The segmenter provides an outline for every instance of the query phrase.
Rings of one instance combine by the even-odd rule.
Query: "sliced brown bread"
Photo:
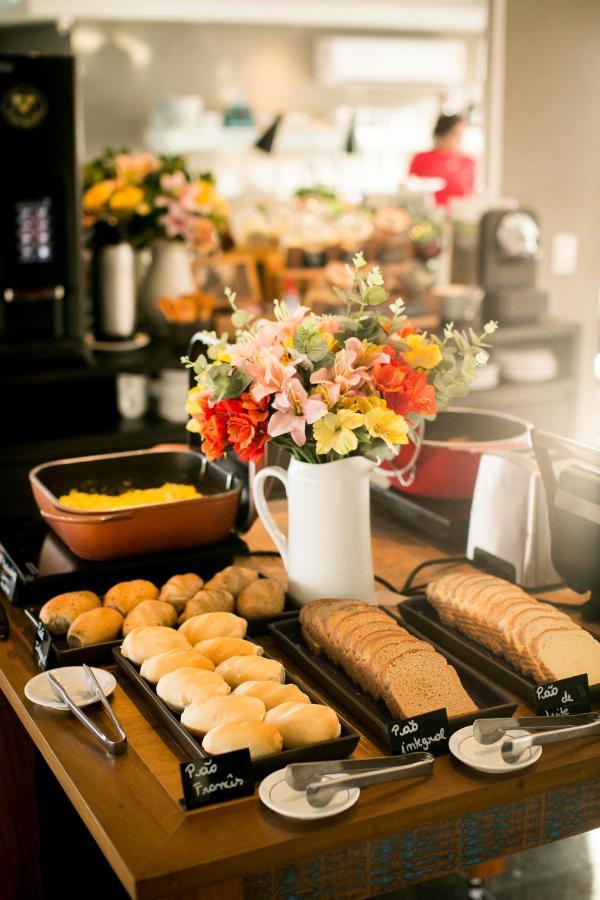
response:
[[[344,669],[354,678],[354,669],[357,663],[361,658],[362,650],[369,639],[382,635],[393,635],[397,640],[404,636],[411,637],[406,630],[398,627],[394,621],[388,616],[387,621],[381,620],[376,620],[359,625],[347,635],[346,646],[342,661]]]
[[[386,670],[383,697],[391,713],[400,718],[407,718],[441,708],[446,708],[449,718],[477,711],[477,707],[462,686],[455,669],[448,665],[444,657],[437,653],[432,654],[420,652],[406,655],[392,662]]]
[[[333,660],[337,662],[348,655],[348,642],[351,634],[362,625],[369,625],[375,622],[387,624],[388,617],[386,613],[376,608],[370,607],[365,610],[353,610],[339,617],[333,626],[330,626],[327,636],[328,642],[328,653]]]
[[[312,613],[308,612],[305,621],[307,621],[307,629],[314,643],[318,646],[322,648],[328,643],[330,626],[329,622],[332,615],[342,615],[353,609],[364,607],[368,607],[368,604],[360,601],[350,600],[329,600],[322,602],[318,601],[319,605]]]
[[[590,686],[600,683],[600,643],[589,633],[580,628],[576,630],[549,630],[540,635],[537,651],[537,657],[540,668],[543,675],[541,681],[555,680],[580,674],[587,673]]]
[[[360,656],[356,658],[353,669],[356,682],[368,693],[374,694],[379,670],[374,660],[375,655],[384,649],[395,650],[404,646],[408,646],[412,649],[417,642],[413,635],[393,633],[381,633],[374,635],[365,643]]]
[[[385,681],[385,674],[389,665],[397,659],[405,655],[417,652],[424,652],[428,654],[435,654],[435,649],[428,642],[415,639],[411,641],[399,641],[394,645],[384,647],[373,654],[367,673],[363,675],[364,680],[361,685],[377,699],[382,698]]]

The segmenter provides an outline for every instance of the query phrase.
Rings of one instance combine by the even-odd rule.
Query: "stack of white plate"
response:
[[[500,378],[500,373],[498,365],[494,362],[489,362],[484,366],[477,369],[475,377],[470,386],[472,391],[483,391],[492,389],[498,386]]]
[[[155,386],[155,391],[157,398],[157,409],[160,417],[171,422],[186,422],[188,417],[185,408],[189,383],[189,372],[182,368],[181,370],[171,369],[161,370]]]
[[[552,380],[558,376],[559,368],[558,361],[552,349],[536,347],[523,348],[516,349],[503,349],[495,351],[495,358],[500,368],[501,376],[506,380],[514,382],[543,382]]]

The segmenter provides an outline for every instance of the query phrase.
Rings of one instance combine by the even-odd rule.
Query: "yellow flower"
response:
[[[413,333],[403,337],[402,341],[412,349],[404,352],[405,359],[410,366],[414,368],[433,369],[438,365],[442,358],[441,350],[438,344],[428,339],[426,335]]]
[[[331,400],[324,385],[320,384],[314,386],[310,392],[310,396],[322,400],[329,410],[335,405]],[[291,360],[291,356],[287,361],[290,362]]]
[[[404,418],[390,410],[385,410],[381,408],[372,408],[364,417],[364,423],[370,436],[383,440],[390,449],[394,449],[400,444],[404,444],[408,443],[408,426]]]
[[[92,212],[100,211],[107,202],[117,187],[117,180],[106,179],[90,187],[83,195],[83,207],[85,211]]]
[[[196,191],[195,198],[196,202],[199,207],[205,207],[212,206],[217,198],[216,192],[213,184],[205,180],[201,180],[196,183]]]
[[[193,433],[199,433],[199,423],[193,417],[195,413],[201,413],[201,408],[199,402],[204,393],[200,387],[193,387],[188,392],[185,409],[186,412],[190,418],[186,424],[186,429]]]
[[[110,198],[109,203],[110,208],[117,212],[133,212],[142,202],[144,198],[144,193],[142,189],[133,185],[128,185],[115,191]]]
[[[368,396],[352,396],[340,397],[338,404],[344,408],[365,414],[374,408],[388,409],[386,401],[376,393]]]
[[[357,448],[358,440],[353,430],[359,428],[363,424],[364,418],[361,414],[348,410],[341,409],[336,413],[328,413],[313,425],[313,432],[316,439],[316,451],[320,456],[333,451],[343,457]]]

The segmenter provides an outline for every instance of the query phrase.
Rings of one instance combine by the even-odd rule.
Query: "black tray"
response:
[[[506,660],[497,656],[459,631],[442,622],[433,606],[430,605],[424,595],[418,595],[402,602],[398,607],[403,619],[426,635],[479,671],[488,676],[500,685],[523,699],[531,706],[535,705],[534,693],[535,685],[532,679],[525,677]],[[600,684],[590,685],[590,698],[594,701],[600,700]]]
[[[122,636],[115,640],[91,645],[80,648],[72,648],[68,646],[66,635],[52,635],[51,648],[48,657],[47,668],[86,664],[91,665],[102,665],[112,662],[112,651],[122,643]],[[248,620],[247,636],[254,637],[267,633],[270,623],[298,617],[298,604],[287,593],[284,611],[270,616]],[[212,547],[203,560],[187,567],[186,572],[194,572],[206,580],[234,561],[230,556],[225,562],[220,554],[214,557]],[[26,607],[24,612],[36,630],[39,623],[39,612],[42,606]],[[80,589],[91,589],[89,579]],[[176,572],[171,571],[163,576],[165,581]],[[95,591],[103,590],[93,581]],[[121,572],[122,577],[117,580],[130,580]],[[114,581],[108,583],[104,589],[108,589]],[[199,551],[200,557],[204,551]]]
[[[386,749],[390,751],[388,724],[393,718],[383,701],[377,701],[365,693],[347,677],[344,671],[323,655],[317,655],[309,649],[303,638],[299,619],[295,618],[270,625],[269,630],[274,639],[290,657],[297,663],[340,704],[368,729]],[[447,660],[456,670],[465,689],[479,708],[478,712],[449,719],[449,735],[471,723],[477,718],[500,717],[510,717],[516,708],[516,703],[513,697],[432,641],[429,641]],[[403,622],[408,631],[417,638],[427,640],[417,630]],[[393,619],[401,619],[386,609]]]
[[[340,716],[341,732],[340,737],[327,741],[315,743],[307,746],[269,755],[253,761],[252,766],[253,777],[259,779],[291,763],[340,759],[350,756],[358,744],[359,734]],[[144,696],[164,726],[178,744],[191,759],[203,759],[207,755],[202,749],[199,740],[184,728],[177,717],[157,695],[152,685],[142,678],[137,667],[124,657],[119,650],[115,648],[113,655],[115,661],[125,674],[136,686]],[[286,683],[295,684],[316,703],[322,702],[300,679],[286,675]]]

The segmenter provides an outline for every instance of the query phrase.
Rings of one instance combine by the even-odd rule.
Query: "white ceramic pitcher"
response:
[[[302,604],[321,598],[338,598],[359,599],[371,602],[375,600],[370,527],[370,490],[369,474],[376,464],[360,455],[323,464],[308,464],[292,458],[287,472],[278,466],[266,467],[256,474],[253,484],[254,503],[261,520],[280,553],[288,573],[289,593]],[[288,537],[284,536],[273,520],[264,493],[264,483],[271,476],[284,483],[288,499]]]

